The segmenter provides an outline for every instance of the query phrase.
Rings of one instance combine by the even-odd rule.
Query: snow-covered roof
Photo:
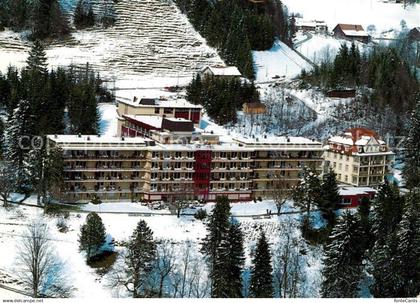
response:
[[[207,69],[209,69],[212,73],[213,75],[218,76],[241,76],[241,74],[237,67],[233,66],[208,66],[202,70],[204,71]]]
[[[350,133],[345,133],[344,136],[334,136],[329,139],[329,143],[334,143],[346,145],[353,145],[353,144],[357,146],[365,146],[374,138],[369,136],[361,136],[357,141],[353,143],[353,140]],[[384,141],[375,139],[379,144],[384,145],[385,143]]]
[[[368,187],[358,187],[346,186],[342,186],[344,187],[339,187],[339,195],[343,196],[348,195],[358,195],[363,194],[376,193],[376,190],[372,188]]]
[[[367,34],[362,26],[358,24],[338,24],[336,27],[340,28],[346,36],[369,37],[368,36],[370,35]]]
[[[251,137],[235,136],[237,137],[232,137],[233,141],[246,146],[261,149],[293,149],[304,150],[309,149],[324,150],[321,142],[311,140],[307,138],[301,137],[272,136],[262,137]]]
[[[157,143],[156,146],[153,146],[153,150],[166,150],[170,151],[175,150],[175,151],[180,150],[180,151],[185,150],[190,150],[192,151],[197,150],[201,150],[224,151],[238,151],[242,152],[249,151],[254,151],[254,149],[241,146],[235,143],[231,144],[227,143],[219,144],[204,144],[200,143],[194,144],[196,143],[184,144],[163,144]]]
[[[190,122],[192,121],[184,118],[183,118],[167,117],[169,118],[165,118],[166,120],[176,122]]]
[[[332,136],[328,141],[331,143],[335,143],[347,145],[353,145],[353,141],[351,137],[337,136]]]
[[[48,139],[57,143],[107,143],[111,144],[120,143],[129,143],[144,144],[146,139],[139,137],[126,137],[124,138],[120,137],[108,136],[86,135],[47,135]]]
[[[324,21],[312,20],[309,21],[307,20],[296,19],[296,26],[297,26],[313,27],[314,28],[318,26],[327,26],[327,25]]]
[[[155,128],[161,128],[163,119],[163,117],[155,115],[123,115],[123,116],[136,121],[146,124]]]
[[[369,36],[363,29],[362,31],[358,30],[343,30],[344,34],[347,36],[352,36],[363,37],[367,37]]]
[[[117,100],[119,101],[117,102],[126,104],[130,106],[137,107],[154,107],[152,108],[158,107],[163,108],[161,107],[174,108],[187,108],[198,109],[202,109],[202,106],[193,104],[184,99],[173,99],[167,100],[159,99],[155,99],[155,104],[151,105],[145,104],[140,104],[141,99],[135,102],[131,100],[128,100],[124,98],[122,98]]]

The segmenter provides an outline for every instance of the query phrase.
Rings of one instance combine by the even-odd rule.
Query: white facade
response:
[[[394,153],[390,151],[385,142],[378,139],[374,136],[366,135],[355,136],[350,133],[346,133],[341,136],[335,136],[329,139],[324,156],[325,161],[332,167],[337,175],[337,181],[356,186],[377,186],[384,182],[384,179],[394,158]]]

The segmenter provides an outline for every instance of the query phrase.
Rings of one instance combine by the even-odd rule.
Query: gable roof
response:
[[[337,28],[341,29],[346,36],[351,36],[368,37],[369,35],[367,34],[362,26],[357,24],[339,24],[334,28],[334,32]]]
[[[213,75],[218,76],[240,76],[242,75],[236,66],[208,66],[203,69],[203,72],[208,69],[212,72]]]

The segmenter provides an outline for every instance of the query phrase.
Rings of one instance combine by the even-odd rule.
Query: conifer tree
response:
[[[398,283],[396,273],[398,269],[395,260],[395,256],[398,244],[397,231],[398,225],[401,220],[402,216],[403,198],[399,196],[398,188],[394,185],[391,185],[386,181],[380,188],[375,199],[373,200],[372,221],[372,230],[375,238],[375,242],[370,255],[370,259],[372,264],[370,271],[374,279],[374,283],[371,286],[371,291],[374,297],[396,297],[396,286]]]
[[[335,173],[331,167],[328,172],[324,175],[324,179],[320,187],[321,193],[322,198],[320,206],[320,210],[323,216],[328,222],[330,226],[334,224],[335,218],[335,214],[334,212],[336,208],[338,203],[340,202],[341,198],[339,194],[338,185]]]
[[[63,176],[63,152],[61,148],[57,147],[53,147],[47,150],[47,146],[42,139],[38,138],[32,141],[33,143],[32,149],[29,153],[28,166],[30,173],[32,186],[34,187],[37,194],[37,202],[39,204],[48,202],[48,198],[54,189],[62,188]]]
[[[144,220],[140,220],[137,225],[127,245],[126,266],[127,281],[126,286],[130,285],[133,298],[144,297],[148,297],[147,280],[152,271],[156,256],[156,244],[153,238],[153,233]]]
[[[325,252],[322,287],[321,291],[322,297],[337,298],[351,298],[358,297],[358,287],[362,274],[362,252],[359,243],[359,238],[361,231],[359,222],[350,212],[346,212],[343,217],[339,219],[336,225],[333,229],[330,237],[331,243],[327,245]]]
[[[4,141],[4,132],[5,134],[4,126],[5,128],[4,123],[2,119],[0,119],[0,159],[1,161],[3,157],[4,147],[5,142]]]
[[[219,298],[242,298],[242,273],[245,257],[244,259],[243,236],[239,224],[235,223],[231,223],[228,231],[222,240],[218,249],[217,259],[211,274],[211,278],[213,283],[212,292],[212,297]]]
[[[397,234],[398,243],[394,257],[396,272],[395,272],[397,284],[395,286],[395,297],[414,297],[418,295],[420,291],[420,195],[414,193],[405,197],[406,201],[405,202],[404,213],[398,227]]]
[[[408,132],[406,137],[404,141],[404,145],[405,163],[403,170],[403,174],[406,186],[408,188],[412,189],[420,186],[420,124],[420,100],[418,100],[416,106],[411,115],[408,125]]]
[[[106,236],[105,227],[100,216],[94,212],[88,214],[86,218],[86,222],[81,228],[79,238],[79,246],[80,250],[85,250],[87,255],[88,260],[93,256],[98,253],[99,249],[105,244]]]
[[[29,102],[26,100],[21,100],[18,106],[14,111],[11,117],[9,117],[6,124],[5,143],[5,149],[4,158],[13,166],[16,171],[17,179],[17,186],[19,191],[27,193],[30,189],[30,178],[27,164],[28,162],[28,152],[31,148],[31,141],[33,134],[35,122]]]
[[[0,160],[0,199],[3,201],[2,204],[4,207],[8,207],[10,202],[9,197],[10,199],[10,194],[14,192],[16,188],[16,174],[14,168],[10,165],[9,161],[2,160],[1,162]]]
[[[87,0],[79,0],[76,6],[74,14],[74,23],[77,28],[83,28],[93,26],[95,22],[95,17],[93,11],[93,9],[91,3],[86,1]]]
[[[263,231],[261,231],[260,236],[257,243],[255,254],[252,261],[251,276],[249,292],[251,298],[272,298],[274,293],[272,272],[273,270],[271,260],[271,255],[268,242],[267,243],[266,237]]]
[[[201,252],[207,257],[210,268],[210,271],[213,266],[218,255],[218,249],[224,237],[229,229],[230,224],[229,222],[230,210],[229,199],[225,196],[219,197],[216,198],[216,203],[212,212],[208,219],[207,228],[207,234],[202,243]]]
[[[360,223],[361,231],[361,245],[363,248],[363,250],[367,250],[372,248],[374,240],[372,233],[372,225],[370,217],[370,203],[371,205],[369,198],[365,197],[364,196],[361,200],[357,210],[357,217]]]
[[[293,191],[293,199],[296,204],[302,211],[306,212],[306,217],[309,218],[312,208],[316,205],[321,205],[321,183],[317,175],[308,167],[304,167],[301,172],[300,180],[298,184]]]
[[[369,271],[372,276],[374,281],[370,288],[372,295],[376,298],[388,298],[396,297],[396,285],[398,285],[398,278],[396,274],[398,270],[396,267],[395,256],[397,245],[396,233],[394,232],[385,237],[385,240],[375,242],[370,255],[371,267]]]
[[[385,242],[388,236],[392,234],[396,229],[399,222],[401,220],[403,203],[403,198],[399,196],[399,191],[396,185],[390,183],[385,179],[385,183],[381,185],[372,205],[373,206],[372,213],[372,226],[375,237],[377,242],[381,244]]]
[[[69,31],[67,19],[62,12],[60,4],[58,0],[38,0],[31,3],[32,12],[31,19],[32,34],[32,38],[37,39],[44,39],[48,37],[57,37],[66,35]]]
[[[33,72],[42,74],[46,74],[47,72],[47,65],[48,67],[45,49],[39,40],[35,40],[35,41],[30,51],[29,50],[29,55],[26,61],[27,65],[27,69]]]

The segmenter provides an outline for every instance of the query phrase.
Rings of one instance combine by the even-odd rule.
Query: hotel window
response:
[[[160,108],[156,107],[155,110],[155,114],[159,114],[160,112]]]
[[[347,173],[349,166],[348,165],[345,165],[345,170]]]
[[[173,114],[173,109],[171,108],[164,108],[164,113],[167,114]]]

